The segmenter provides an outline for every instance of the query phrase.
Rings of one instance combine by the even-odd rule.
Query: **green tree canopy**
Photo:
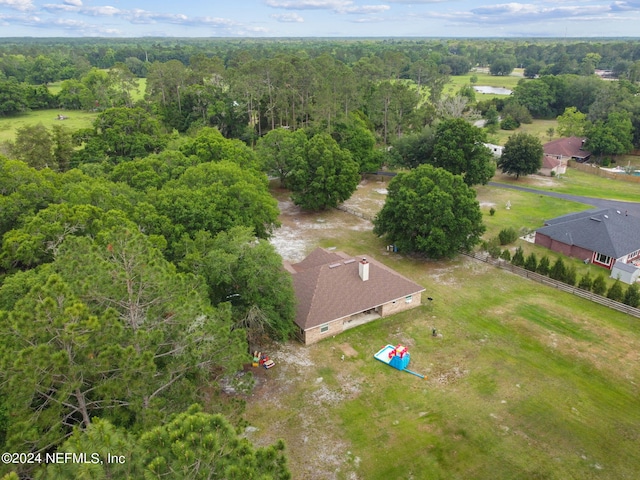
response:
[[[245,328],[249,339],[259,341],[262,334],[266,334],[276,339],[283,340],[292,336],[294,328],[295,306],[295,297],[290,274],[284,270],[281,257],[268,241],[256,238],[252,230],[246,227],[234,227],[213,237],[207,232],[198,232],[193,240],[187,237],[181,242],[179,265],[184,271],[199,274],[206,280],[211,300],[214,305],[224,302],[231,302],[233,317],[237,325]],[[256,318],[265,321],[258,323],[250,321],[250,313],[256,307],[262,314]]]
[[[336,140],[340,147],[349,151],[352,155],[352,159],[358,163],[360,173],[375,172],[380,168],[382,157],[381,153],[375,149],[376,140],[374,134],[368,129],[362,113],[351,113],[346,120],[335,123],[331,135]]]
[[[586,131],[587,140],[585,146],[586,149],[590,150],[593,154],[598,155],[600,159],[605,155],[616,155],[628,153],[633,147],[632,141],[633,137],[633,127],[628,112],[612,112],[608,116],[606,121],[597,121],[587,126]]]
[[[555,99],[551,88],[548,83],[539,78],[532,80],[521,80],[514,89],[513,96],[513,101],[527,108],[533,117],[538,118],[544,118],[550,116],[553,112],[551,106]]]
[[[32,125],[26,125],[17,129],[16,132],[15,142],[11,144],[10,151],[13,158],[23,161],[30,166],[38,169],[49,168],[53,170],[57,170],[57,166],[53,154],[53,141],[51,133],[42,123]]]
[[[77,132],[75,136],[78,142],[83,141],[85,145],[83,150],[78,153],[82,161],[94,162],[106,159],[111,163],[115,164],[138,157],[144,157],[152,153],[157,153],[166,147],[167,137],[163,132],[159,123],[154,117],[140,107],[132,108],[119,107],[106,110],[99,115],[93,125],[93,129],[87,129]]]
[[[167,216],[180,232],[174,241],[179,239],[182,231],[191,234],[204,229],[214,235],[235,226],[249,226],[259,238],[267,238],[278,223],[278,214],[277,201],[268,193],[268,183],[265,175],[252,169],[243,169],[236,163],[226,160],[204,163],[188,168],[178,179],[167,182],[160,190],[150,192],[148,198],[159,214]]]
[[[226,139],[217,128],[205,127],[198,131],[197,135],[180,147],[180,151],[187,156],[195,155],[201,163],[208,162],[216,162],[225,160],[233,162],[246,169],[250,168],[260,170],[258,162],[254,151],[241,141],[236,139]]]
[[[3,337],[0,357],[3,395],[7,395],[11,421],[8,427],[8,445],[20,452],[57,446],[71,433],[74,426],[87,427],[95,415],[107,418],[117,425],[152,424],[168,413],[182,409],[199,398],[197,387],[204,379],[214,383],[213,369],[219,375],[239,369],[247,354],[246,340],[240,330],[232,331],[230,308],[211,308],[200,279],[190,274],[179,274],[135,227],[126,223],[110,229],[103,229],[92,239],[85,237],[69,237],[63,243],[45,283],[38,283],[8,312],[0,312],[1,330],[12,333]]]
[[[562,115],[557,117],[558,126],[557,130],[559,135],[564,137],[579,136],[583,136],[587,125],[587,115],[579,111],[578,111],[576,107],[567,107]]]
[[[290,186],[294,203],[306,209],[313,210],[321,210],[336,206],[350,197],[355,190],[359,182],[358,165],[352,158],[349,152],[340,148],[336,141],[327,134],[315,134],[308,143],[306,151],[303,159],[291,173]]]
[[[511,56],[500,56],[490,63],[490,71],[491,75],[499,76],[503,76],[510,75],[516,66],[517,62],[515,57]]]
[[[199,405],[193,405],[186,410],[176,415],[168,423],[144,430],[138,436],[115,426],[106,419],[96,419],[84,430],[77,429],[58,451],[79,454],[97,454],[101,462],[93,462],[94,457],[87,457],[87,463],[73,462],[51,464],[37,474],[36,478],[54,478],[62,480],[126,479],[157,478],[170,478],[180,480],[222,479],[237,480],[253,479],[274,480],[288,480],[290,476],[284,451],[284,444],[281,440],[270,446],[256,448],[246,439],[240,438],[228,420],[220,414],[204,413]],[[105,461],[108,455],[125,457],[123,463]]]
[[[302,129],[294,131],[282,128],[278,128],[271,131],[259,139],[256,145],[256,153],[260,163],[264,165],[264,169],[269,175],[273,175],[278,177],[282,186],[287,187],[289,177],[291,173],[304,159],[308,141],[306,134]]]
[[[504,173],[518,176],[532,174],[538,172],[542,166],[542,159],[544,154],[542,144],[538,138],[525,132],[513,134],[505,144],[501,157],[498,161],[498,166]]]
[[[480,241],[480,237],[485,230],[475,191],[465,184],[461,176],[452,174],[441,168],[436,168],[430,165],[422,165],[410,172],[398,174],[389,184],[387,199],[383,208],[374,220],[374,233],[379,236],[384,236],[402,251],[423,253],[431,258],[453,257],[460,250],[469,250]]]
[[[278,441],[275,445],[254,449],[246,439],[238,437],[234,429],[224,417],[205,413],[195,405],[187,411],[174,417],[171,421],[142,435],[140,442],[140,446],[144,453],[143,463],[147,472],[155,478],[169,477],[179,479],[198,479],[223,478],[233,480],[257,478],[268,480],[288,480],[290,476],[284,454],[284,442]]]
[[[467,185],[486,184],[493,176],[495,172],[495,165],[491,151],[482,143],[486,141],[486,133],[481,129],[470,124],[466,120],[457,118],[446,120],[437,125],[432,155],[428,162],[436,167],[440,167],[456,175],[461,175]]]

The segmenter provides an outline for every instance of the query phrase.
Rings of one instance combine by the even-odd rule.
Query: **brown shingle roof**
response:
[[[581,159],[588,158],[591,154],[591,152],[582,149],[584,139],[580,137],[567,137],[554,140],[545,144],[543,148],[545,154],[550,155]]]
[[[551,169],[555,168],[563,164],[562,163],[559,159],[558,159],[552,156],[548,155],[545,154],[543,157],[543,161],[542,168]]]
[[[423,287],[406,278],[382,264],[366,256],[349,257],[339,252],[332,253],[318,248],[300,263],[292,265],[296,272],[293,276],[293,283],[298,302],[295,322],[304,330],[341,318],[365,311],[381,305],[425,290]],[[369,263],[369,280],[363,282],[359,275],[359,260],[365,257]],[[324,258],[326,262],[318,263]]]

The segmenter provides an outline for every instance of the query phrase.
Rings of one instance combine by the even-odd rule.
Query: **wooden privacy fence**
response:
[[[636,176],[623,173],[617,173],[602,169],[597,167],[592,164],[579,163],[573,160],[569,160],[568,166],[577,170],[591,174],[606,178],[628,182],[640,183],[640,176]]]
[[[484,262],[509,271],[518,275],[552,287],[557,289],[589,300],[627,314],[640,318],[640,309],[632,307],[623,303],[612,300],[608,298],[550,278],[544,275],[539,274],[514,265],[504,260],[492,258],[486,253],[467,253],[461,252],[465,255]]]

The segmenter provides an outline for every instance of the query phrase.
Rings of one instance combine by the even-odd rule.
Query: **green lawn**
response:
[[[50,128],[54,125],[62,125],[73,131],[91,126],[97,115],[95,112],[71,111],[67,111],[59,109],[53,109],[49,110],[39,110],[8,117],[0,117],[0,143],[14,140],[16,131],[20,128],[26,126],[35,125],[42,123],[45,127]],[[68,117],[66,120],[57,120],[57,114],[62,114]]]
[[[489,143],[504,145],[510,137],[516,133],[527,133],[539,138],[542,144],[561,137],[559,137],[556,131],[557,127],[557,121],[554,119],[550,120],[536,119],[529,124],[521,124],[516,130],[504,130],[500,129],[494,134],[489,134],[488,137]],[[554,129],[554,136],[549,136],[548,132],[550,128]]]
[[[281,369],[276,403],[249,400],[247,419],[270,439],[275,425],[282,425],[295,478],[324,478],[308,474],[304,432],[316,432],[324,442],[343,442],[342,458],[333,478],[393,479],[398,478],[453,479],[588,478],[609,479],[632,478],[640,471],[640,411],[637,407],[640,373],[637,360],[640,335],[635,319],[463,257],[447,263],[385,255],[370,232],[360,232],[361,242],[355,242],[352,236],[331,239],[331,245],[351,253],[362,252],[360,243],[370,245],[372,254],[426,287],[426,295],[434,298],[432,304],[357,328],[305,349],[313,364],[300,375],[287,375],[286,357],[277,368]],[[386,343],[401,343],[409,346],[412,370],[427,375],[426,381],[392,369],[373,359],[373,354]],[[344,343],[356,350],[357,356],[341,358]],[[432,338],[431,328],[436,327],[443,337]],[[331,391],[340,401],[332,401]]]
[[[314,242],[325,247],[334,247],[353,255],[365,252],[426,287],[422,307],[364,325],[309,347],[292,345],[268,376],[268,396],[258,393],[247,400],[246,419],[259,430],[250,438],[264,444],[280,437],[286,441],[293,478],[382,479],[609,479],[636,478],[640,468],[640,411],[637,401],[640,390],[640,331],[637,319],[462,256],[445,262],[387,253],[383,241],[362,227],[337,230],[314,229]],[[535,229],[544,219],[589,207],[544,196],[484,186],[477,190],[490,237],[506,226]],[[372,355],[386,343],[407,345],[411,353],[411,369],[427,376],[426,381],[376,362]],[[372,215],[385,184],[371,178],[350,200],[350,206]],[[555,259],[557,254],[518,239],[524,250]],[[589,270],[594,278],[602,269],[565,259],[579,270],[578,276]],[[312,214],[296,220],[315,225]],[[344,355],[346,345],[356,351],[356,356]],[[497,210],[494,216],[487,214],[492,202]],[[442,336],[435,338],[430,334],[434,326]],[[508,199],[512,209],[503,208]]]
[[[576,195],[624,201],[634,201],[636,202],[640,200],[640,184],[605,178],[568,168],[566,174],[557,179],[548,186],[542,185],[530,186],[526,177],[517,180],[513,177],[499,174],[494,177],[493,181],[510,184],[521,185],[536,189]]]

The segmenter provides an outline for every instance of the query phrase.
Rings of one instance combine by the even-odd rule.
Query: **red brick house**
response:
[[[296,323],[298,327],[297,337],[305,344],[315,343],[329,336],[334,336],[346,330],[395,313],[419,306],[424,288],[368,256],[351,257],[341,252],[333,252],[318,247],[302,261],[293,265],[285,264],[286,269],[292,274],[294,288],[297,300]]]
[[[630,268],[636,268],[636,264],[640,264],[640,219],[625,212],[613,209],[596,209],[565,215],[545,222],[545,226],[536,231],[535,243],[568,256],[578,258],[606,268],[610,270],[617,264],[626,264]]]

